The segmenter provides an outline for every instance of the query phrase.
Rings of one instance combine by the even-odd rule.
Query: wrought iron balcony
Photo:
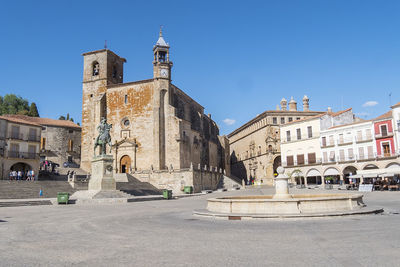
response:
[[[37,159],[39,158],[39,154],[37,153],[26,152],[12,151],[8,151],[8,158],[28,159]]]

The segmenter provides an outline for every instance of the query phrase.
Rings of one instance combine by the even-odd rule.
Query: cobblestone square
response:
[[[400,235],[398,228],[400,217],[400,192],[374,192],[365,194],[364,201],[370,207],[384,207],[384,214],[327,218],[301,219],[279,219],[240,221],[216,220],[192,216],[192,210],[205,208],[207,199],[211,197],[250,194],[269,194],[273,192],[273,188],[266,188],[215,193],[175,200],[138,202],[116,205],[85,205],[17,207],[0,208],[0,257],[2,266],[69,266],[78,264],[88,266],[157,266],[294,266],[399,266]],[[316,190],[302,189],[302,193],[317,193]]]

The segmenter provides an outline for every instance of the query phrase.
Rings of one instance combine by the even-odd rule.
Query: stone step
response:
[[[2,180],[0,183],[0,199],[17,199],[36,198],[40,198],[39,193],[41,189],[43,192],[43,198],[53,198],[57,197],[57,192],[67,192],[71,194],[77,190],[72,188],[70,184],[66,181],[11,181],[6,181]]]

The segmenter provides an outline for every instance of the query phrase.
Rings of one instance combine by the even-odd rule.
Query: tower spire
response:
[[[159,37],[162,37],[162,29],[163,25],[160,25]]]

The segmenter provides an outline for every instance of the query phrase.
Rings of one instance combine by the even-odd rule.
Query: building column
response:
[[[304,184],[307,188],[308,185],[307,178],[308,177],[304,176]]]
[[[321,184],[324,185],[325,185],[325,177],[323,176],[321,176]]]

